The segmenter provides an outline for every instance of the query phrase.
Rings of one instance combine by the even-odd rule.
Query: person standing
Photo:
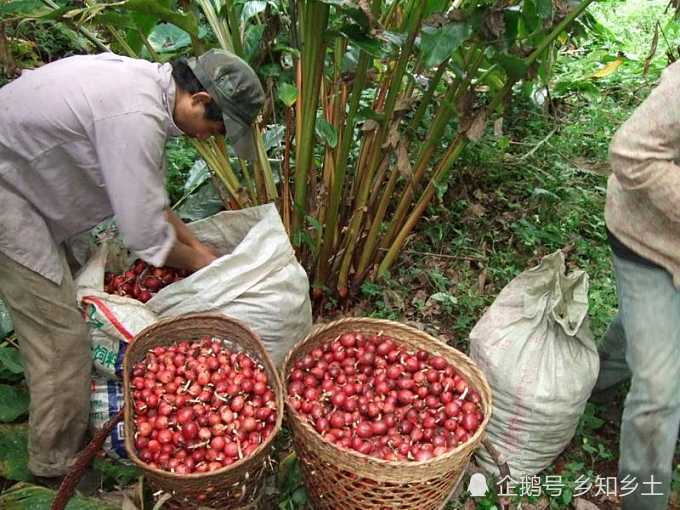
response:
[[[623,510],[667,510],[673,471],[672,463],[680,424],[680,61],[666,69],[658,85],[614,135],[609,151],[612,174],[608,179],[605,219],[613,257],[619,310],[607,331],[601,349],[601,370],[595,389],[596,395],[630,378],[630,389],[625,399],[620,433],[619,482],[637,490],[622,498]]]

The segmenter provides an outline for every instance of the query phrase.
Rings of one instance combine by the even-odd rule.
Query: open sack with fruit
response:
[[[564,253],[558,251],[543,258],[539,265],[522,273],[507,285],[470,333],[470,355],[486,376],[494,396],[492,417],[486,430],[489,441],[508,462],[512,478],[518,480],[525,476],[532,476],[549,466],[571,441],[598,375],[599,359],[589,326],[588,307],[588,275],[584,271],[574,270],[567,274]],[[495,465],[485,451],[479,450],[477,460],[486,470],[495,471]]]
[[[197,312],[219,312],[239,318],[259,334],[275,364],[279,364],[295,342],[306,335],[311,327],[311,311],[308,280],[305,272],[298,262],[274,205],[270,204],[242,210],[221,212],[211,217],[191,223],[189,227],[201,241],[212,247],[222,256],[208,266],[192,274],[182,273],[169,268],[150,268],[127,252],[119,241],[109,241],[102,244],[83,269],[76,280],[79,300],[85,312],[92,340],[95,369],[104,376],[119,377],[125,346],[142,329],[162,318]],[[120,280],[115,287],[109,282],[105,283],[106,273],[112,273],[112,279]]]

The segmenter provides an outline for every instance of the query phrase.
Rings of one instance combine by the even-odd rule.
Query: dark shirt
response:
[[[626,246],[617,238],[614,235],[609,229],[606,229],[609,243],[614,254],[620,258],[651,268],[662,269],[659,265],[646,258],[643,257]]]

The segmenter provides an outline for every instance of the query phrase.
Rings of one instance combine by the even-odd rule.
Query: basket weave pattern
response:
[[[125,446],[130,459],[143,473],[154,489],[159,489],[173,494],[173,502],[183,508],[209,507],[222,509],[255,508],[269,463],[269,457],[273,441],[280,430],[283,416],[283,393],[280,379],[274,366],[257,334],[239,321],[220,314],[194,314],[161,321],[145,329],[137,335],[127,350],[124,358],[125,416]],[[180,475],[154,468],[143,462],[137,455],[134,440],[135,433],[133,399],[130,391],[132,370],[136,363],[143,360],[148,350],[157,346],[169,346],[185,340],[193,341],[208,335],[229,341],[237,348],[246,352],[262,363],[276,397],[277,421],[271,435],[249,456],[221,469],[211,472]]]
[[[334,340],[345,332],[358,332],[369,335],[384,334],[410,350],[421,350],[444,357],[470,385],[479,392],[484,419],[469,441],[442,455],[427,461],[386,461],[340,448],[323,439],[302,416],[297,413],[286,401],[287,416],[293,432],[294,443],[314,510],[375,510],[392,509],[415,510],[436,510],[442,507],[468,463],[475,449],[480,445],[484,430],[490,418],[492,401],[491,390],[484,376],[468,357],[433,337],[417,329],[391,321],[363,318],[347,318],[318,327],[306,338],[296,345],[284,363],[284,381],[287,381],[296,361],[324,343]]]

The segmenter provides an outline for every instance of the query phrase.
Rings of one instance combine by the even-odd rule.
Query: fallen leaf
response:
[[[483,21],[483,27],[491,37],[495,38],[499,37],[505,32],[506,26],[505,28],[504,14],[502,10],[492,10],[488,14]]]
[[[591,78],[603,78],[608,76],[616,72],[619,67],[624,63],[624,59],[619,57],[615,60],[610,62],[590,75]]]
[[[411,301],[411,304],[424,303],[425,303],[428,298],[429,297],[427,292],[421,289],[415,292],[415,294]]]
[[[412,105],[414,101],[414,97],[410,96],[408,97],[401,97],[397,99],[394,109],[395,112],[403,111],[407,111],[412,109]]]
[[[378,129],[379,125],[376,121],[372,119],[367,119],[363,124],[361,128],[362,131],[372,131]]]
[[[478,203],[475,203],[468,207],[468,211],[474,216],[478,218],[483,217],[486,213],[486,209],[482,205]]]
[[[574,510],[600,510],[598,506],[587,500],[582,498],[576,497],[573,502]]]
[[[494,123],[494,135],[497,139],[503,136],[503,117],[499,117]]]
[[[473,142],[479,141],[483,136],[486,124],[487,117],[487,113],[485,109],[482,109],[474,118],[470,127],[466,133],[467,138]]]
[[[412,177],[412,168],[408,153],[406,146],[402,141],[399,145],[397,149],[397,167],[401,176],[410,181]]]
[[[487,270],[485,267],[480,273],[478,277],[478,289],[480,294],[483,294],[486,285],[487,275]]]
[[[475,99],[475,94],[469,90],[459,98],[456,105],[459,121],[459,131],[467,131],[470,127],[472,123],[472,118]]]
[[[386,289],[383,292],[383,299],[387,308],[399,310],[401,311],[404,310],[405,306],[404,300],[401,294],[394,290]]]
[[[385,143],[382,146],[383,149],[396,148],[400,142],[401,138],[398,127],[399,127],[399,122],[394,122],[390,127]]]

